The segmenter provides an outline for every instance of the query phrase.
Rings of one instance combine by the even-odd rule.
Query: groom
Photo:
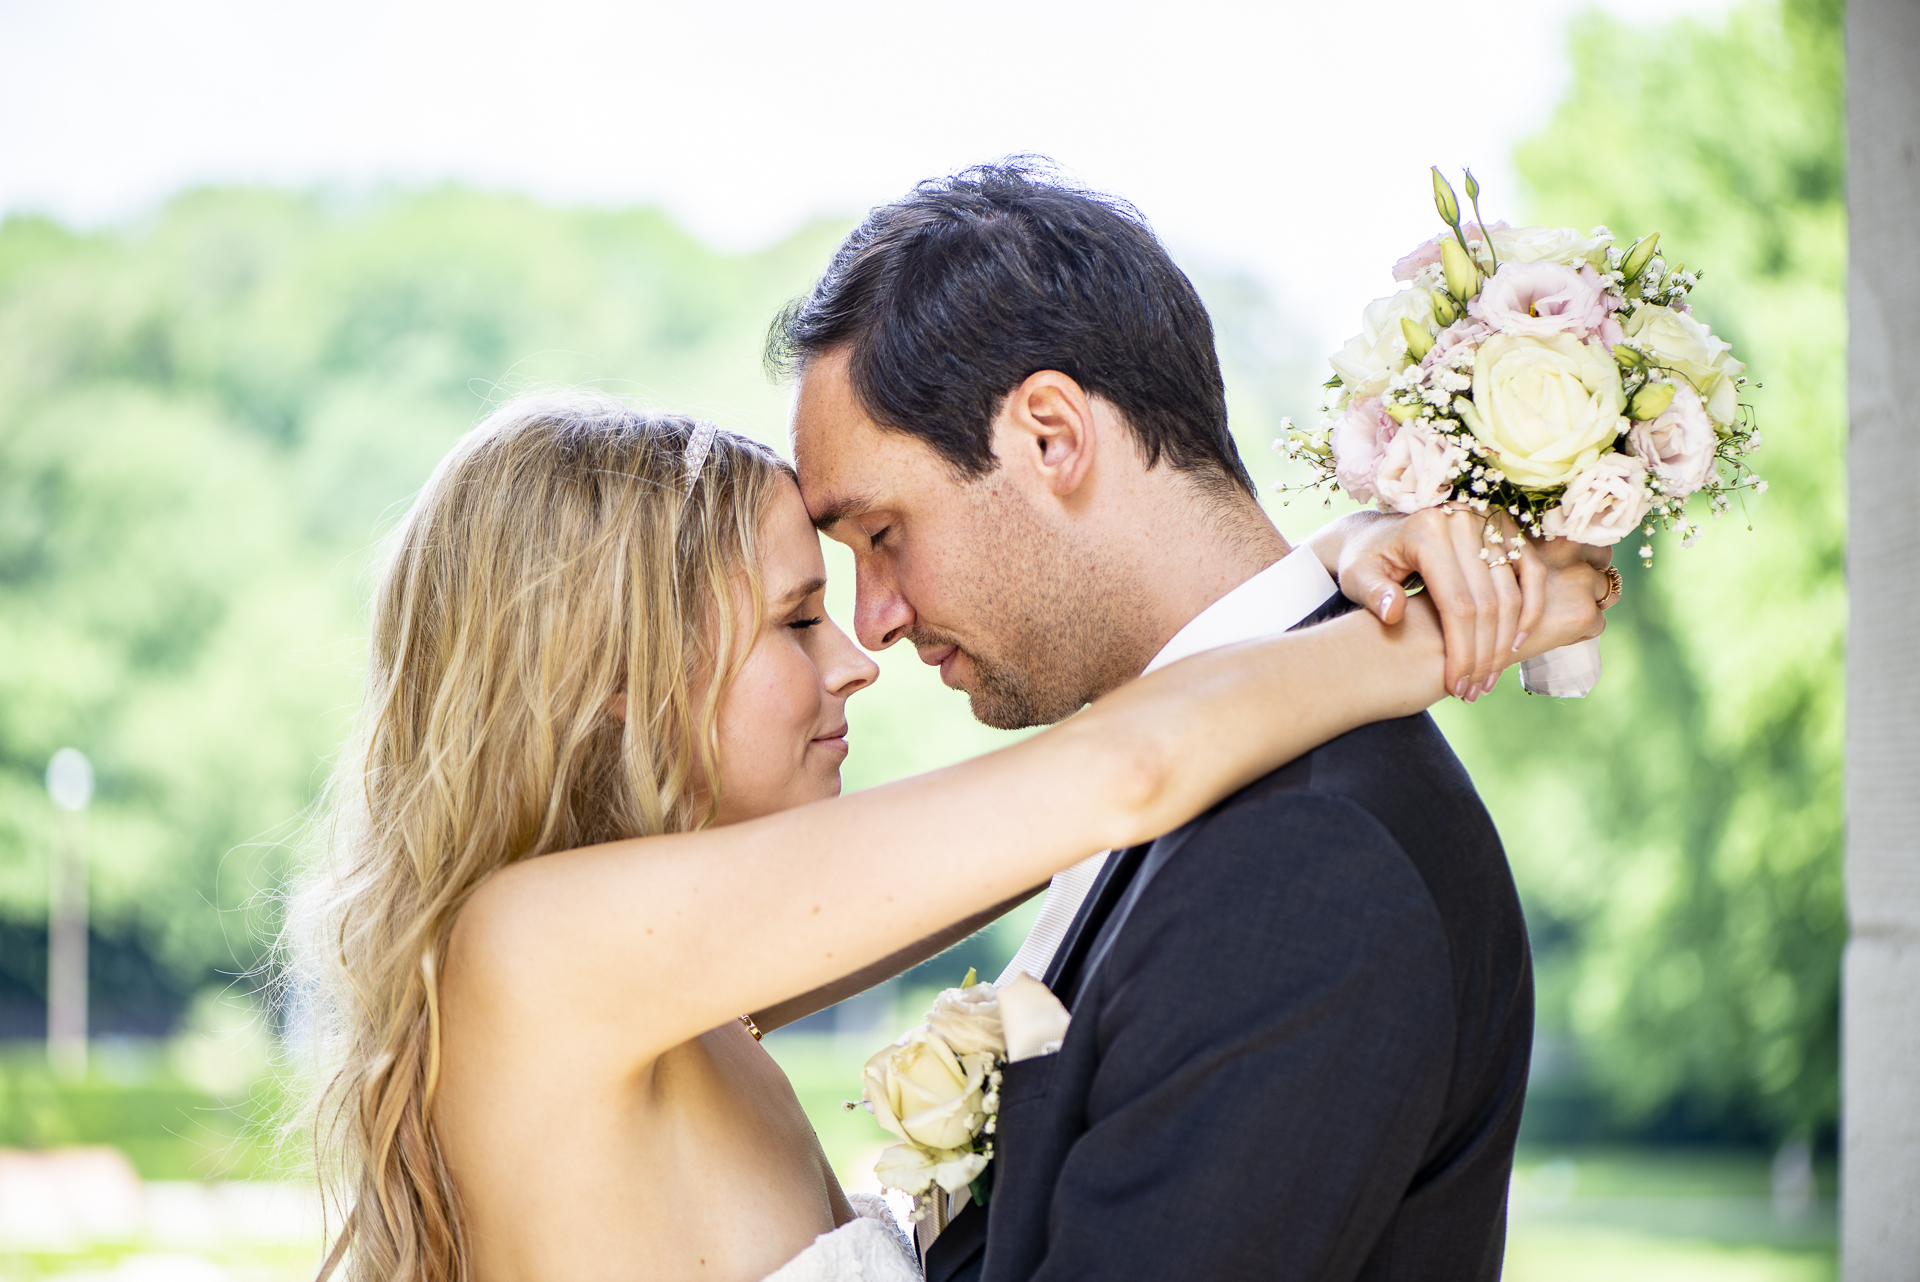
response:
[[[1526,929],[1498,838],[1465,773],[1426,715],[1356,730],[1243,790],[1191,824],[1148,845],[1098,856],[1059,877],[1014,967],[1039,975],[1074,1012],[1063,1049],[1005,1072],[991,1205],[966,1207],[927,1252],[928,1279],[1496,1278],[1502,1263],[1506,1196],[1529,1059],[1533,997]],[[1336,587],[1310,549],[1291,550],[1261,510],[1230,435],[1209,317],[1189,282],[1132,209],[1016,164],[970,169],[877,210],[845,241],[817,286],[776,320],[769,353],[797,375],[791,433],[803,494],[820,529],[853,549],[857,567],[856,633],[871,650],[905,639],[994,727],[1047,725],[1137,675],[1202,649],[1278,632],[1338,611]]]

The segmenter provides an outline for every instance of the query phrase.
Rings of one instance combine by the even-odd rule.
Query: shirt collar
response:
[[[1303,545],[1220,597],[1180,629],[1146,667],[1145,674],[1201,651],[1283,633],[1299,623],[1336,593],[1336,585],[1312,551]]]

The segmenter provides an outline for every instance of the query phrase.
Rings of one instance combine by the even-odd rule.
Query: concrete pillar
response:
[[[1920,225],[1920,0],[1850,0],[1847,17],[1850,247],[1850,600],[1846,878],[1851,932],[1843,973],[1842,1275],[1847,1282],[1920,1281],[1920,484]]]

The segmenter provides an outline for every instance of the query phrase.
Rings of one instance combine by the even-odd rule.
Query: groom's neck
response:
[[[1139,593],[1146,610],[1144,641],[1135,666],[1142,671],[1174,635],[1220,598],[1288,554],[1290,546],[1253,497],[1237,492],[1230,497],[1183,495],[1145,507],[1146,518],[1137,524],[1129,548]]]

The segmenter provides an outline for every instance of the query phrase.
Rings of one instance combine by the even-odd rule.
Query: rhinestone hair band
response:
[[[683,457],[685,476],[683,499],[690,497],[698,481],[718,430],[716,422],[701,421],[696,423],[686,445]]]

